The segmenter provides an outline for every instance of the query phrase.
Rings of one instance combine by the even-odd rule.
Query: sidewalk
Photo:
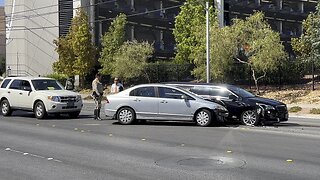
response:
[[[309,118],[320,119],[320,114],[312,114],[311,115],[310,110],[314,108],[319,109],[320,109],[320,104],[287,104],[288,110],[292,107],[297,106],[302,108],[302,110],[298,112],[294,113],[290,113],[289,116],[292,117]]]

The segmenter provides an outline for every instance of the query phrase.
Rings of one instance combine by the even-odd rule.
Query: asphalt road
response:
[[[125,126],[120,125],[112,120],[96,121],[92,119],[91,112],[92,104],[86,104],[79,119],[69,119],[65,117],[51,117],[45,120],[36,120],[31,113],[16,112],[10,117],[0,117],[0,179],[8,180],[15,179],[45,180],[56,179],[78,180],[105,179],[150,180],[157,179],[161,180],[188,179],[196,180],[209,179],[254,179],[265,180],[276,179],[319,179],[320,161],[320,119],[303,119],[291,118],[288,122],[274,126],[260,127],[248,127],[232,124],[202,128],[189,123],[160,122],[148,122],[144,124]]]

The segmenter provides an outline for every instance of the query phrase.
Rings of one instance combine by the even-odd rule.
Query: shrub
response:
[[[289,111],[290,112],[294,112],[292,113],[297,112],[298,112],[302,110],[302,108],[298,106],[294,106],[290,108]]]
[[[320,114],[320,109],[318,108],[312,108],[310,111],[311,114]]]

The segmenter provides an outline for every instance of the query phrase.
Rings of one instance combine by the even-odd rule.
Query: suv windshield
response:
[[[241,88],[237,87],[230,87],[229,89],[239,96],[245,98],[255,97],[255,95]]]
[[[37,80],[33,80],[31,81],[36,91],[37,90],[63,90],[63,87],[58,81],[50,79],[39,79]]]

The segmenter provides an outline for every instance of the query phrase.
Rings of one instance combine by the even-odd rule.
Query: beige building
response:
[[[6,45],[5,47],[6,40],[4,39],[6,39],[5,35],[6,37],[5,30],[5,16],[4,7],[0,7],[0,59],[5,58],[6,54]]]
[[[55,47],[53,40],[58,38],[59,34],[58,9],[58,1],[36,0],[5,0],[5,6],[6,22],[7,26],[6,31],[6,67],[9,75],[16,76],[33,76],[44,75],[52,73],[52,63],[58,59],[58,54],[54,51]]]

